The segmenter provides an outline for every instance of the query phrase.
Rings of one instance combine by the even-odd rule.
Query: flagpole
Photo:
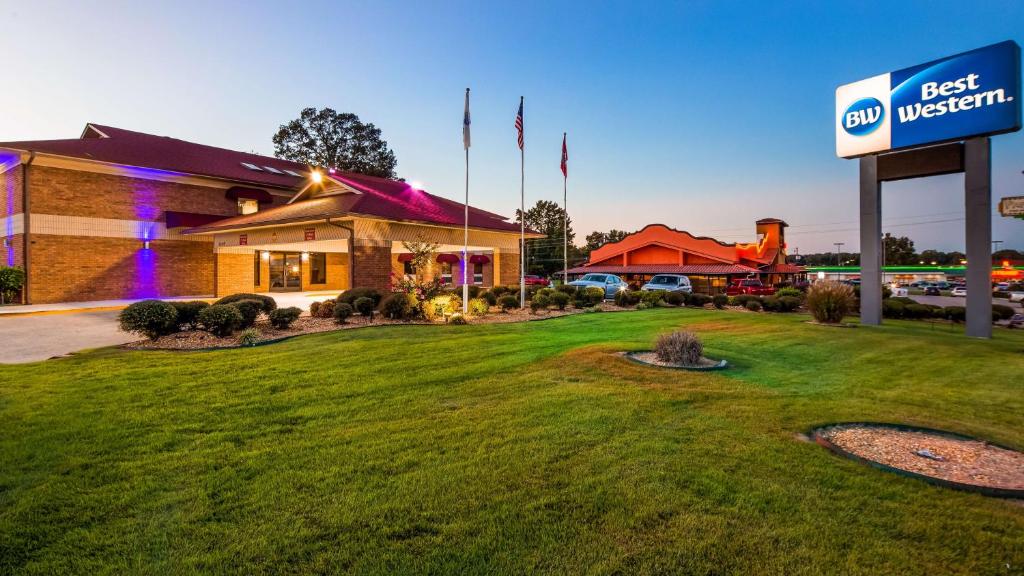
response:
[[[520,218],[521,222],[520,279],[520,300],[521,308],[525,310],[526,302],[525,273],[525,174],[525,137],[521,149],[521,205]],[[524,98],[521,95],[521,104],[520,109],[522,110]],[[522,130],[525,131],[525,120],[523,120],[523,126]]]
[[[464,248],[462,256],[463,286],[462,306],[464,315],[468,313],[468,299],[469,293],[467,279],[468,266],[466,261],[468,252],[468,221],[469,177],[469,143],[468,134],[469,126],[468,122],[469,116],[469,99],[470,89],[466,88],[466,115],[464,121],[465,173],[465,193],[464,216]]]
[[[567,229],[568,212],[567,203],[567,173],[563,173],[563,207],[564,211],[563,230],[563,237],[564,241],[563,252],[563,285],[568,283],[567,276],[567,272],[568,268],[567,263],[567,244],[568,246]],[[564,143],[567,133],[563,133],[563,141]]]

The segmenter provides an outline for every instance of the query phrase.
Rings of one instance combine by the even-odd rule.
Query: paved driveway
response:
[[[88,311],[17,316],[0,316],[0,363],[19,363],[37,361],[64,355],[84,349],[114,345],[135,341],[140,337],[122,332],[118,329],[117,318],[119,310]]]

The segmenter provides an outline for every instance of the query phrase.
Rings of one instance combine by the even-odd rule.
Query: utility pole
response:
[[[837,249],[836,262],[837,266],[841,266],[841,250],[842,246],[846,243],[842,242],[837,242],[833,244],[835,245]]]
[[[992,250],[993,254],[994,254],[999,251],[999,246],[1004,242],[1001,240],[993,240],[992,243],[993,247]]]

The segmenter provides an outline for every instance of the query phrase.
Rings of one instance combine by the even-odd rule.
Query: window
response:
[[[310,269],[310,284],[326,284],[326,253],[312,253],[309,255]]]
[[[473,284],[483,284],[483,263],[473,263]]]
[[[441,279],[443,284],[452,284],[452,265],[449,261],[440,263],[441,271]]]
[[[408,276],[414,276],[416,272],[412,261],[406,261],[402,264],[404,264],[404,274]]]
[[[268,166],[263,166],[262,168],[267,171],[276,174],[281,174],[283,173],[279,170],[275,168]]]
[[[258,210],[258,201],[256,200],[240,198],[238,201],[238,214],[243,215],[256,213]]]
[[[241,165],[246,168],[251,170],[258,171],[262,171],[260,167],[254,164],[250,163],[242,162]]]
[[[254,286],[260,286],[261,282],[261,253],[258,251],[254,251]]]

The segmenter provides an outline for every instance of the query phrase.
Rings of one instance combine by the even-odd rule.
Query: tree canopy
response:
[[[525,223],[528,228],[544,234],[547,238],[526,240],[527,273],[548,276],[563,269],[564,231],[563,218],[567,212],[555,202],[540,199],[533,207],[526,210]],[[571,268],[586,260],[586,256],[573,244],[575,236],[572,226],[571,215],[568,219],[568,261]],[[522,211],[516,210],[516,222],[520,222],[523,217]]]
[[[918,260],[913,241],[907,236],[896,237],[887,232],[883,235],[884,257],[884,265],[904,265],[917,264]]]
[[[282,125],[273,137],[276,157],[315,166],[335,168],[344,171],[395,179],[397,160],[395,155],[381,135],[381,131],[374,124],[361,122],[357,115],[350,113],[339,113],[330,108],[318,109],[311,107],[301,110],[300,117]]]

